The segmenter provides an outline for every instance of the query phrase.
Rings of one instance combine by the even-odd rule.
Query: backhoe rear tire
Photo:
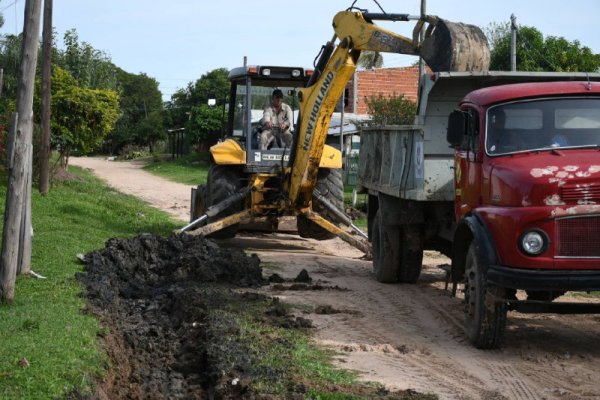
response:
[[[230,197],[241,189],[243,185],[242,178],[242,169],[238,166],[211,164],[208,172],[206,192],[206,206],[207,208],[220,202]],[[235,224],[213,233],[207,236],[218,239],[225,239],[232,238],[237,234],[238,224]],[[228,216],[243,210],[244,203],[241,201],[232,205],[228,208],[212,219],[208,219],[208,223],[214,222]]]
[[[343,213],[344,209],[344,199],[342,173],[341,169],[331,169],[323,168],[318,170],[316,189],[332,204]],[[334,239],[335,235],[302,215],[298,215],[297,220],[297,225],[298,233],[301,237],[312,238],[318,240]],[[314,211],[318,212],[323,217],[331,221],[335,221],[335,217],[332,216],[330,212],[313,197],[312,206]]]

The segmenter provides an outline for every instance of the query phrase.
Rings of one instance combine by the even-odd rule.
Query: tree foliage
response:
[[[413,124],[416,113],[416,103],[404,98],[404,95],[394,95],[389,97],[385,97],[381,94],[366,98],[366,102],[369,114],[371,118],[369,123],[373,125],[398,125]]]
[[[166,105],[166,121],[170,128],[186,128],[186,134],[192,143],[197,143],[204,140],[216,137],[221,133],[222,125],[223,111],[228,99],[229,89],[228,70],[224,68],[219,68],[204,74],[193,83],[189,83],[187,88],[177,91]],[[216,99],[216,105],[211,107],[207,105],[209,97]]]
[[[90,44],[86,42],[79,42],[79,38],[76,30],[72,29],[65,32],[63,39],[65,49],[59,52],[55,64],[70,72],[73,77],[77,80],[82,87],[108,89],[116,90],[117,86],[116,74],[117,68],[112,62],[109,56],[104,52],[96,49]]]
[[[163,108],[161,93],[158,88],[158,82],[145,74],[132,74],[117,68],[117,81],[120,97],[120,109],[121,115],[114,130],[107,139],[107,149],[112,153],[117,153],[124,145],[133,144],[140,146],[149,146],[152,152],[155,142],[165,138],[165,131],[162,112]]]
[[[53,116],[51,121],[52,143],[59,151],[63,167],[67,165],[69,155],[74,149],[86,153],[98,147],[106,135],[112,130],[119,115],[118,98],[117,92],[109,89],[92,89],[80,86],[77,80],[67,71],[55,66],[53,73],[52,97],[51,110]]]
[[[545,37],[536,27],[522,26],[518,28],[516,52],[517,58],[517,71],[545,71],[568,72],[594,72],[600,70],[600,55],[592,52],[590,48],[581,45],[579,41],[575,40],[571,42],[562,37],[549,36]],[[492,24],[486,32],[492,49],[490,70],[510,70],[511,29],[509,24]]]

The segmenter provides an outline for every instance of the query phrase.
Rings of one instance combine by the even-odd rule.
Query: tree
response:
[[[198,143],[204,140],[208,139],[212,136],[214,137],[220,133],[222,127],[223,109],[215,106],[211,107],[206,104],[202,104],[192,108],[189,120],[186,125],[186,130],[190,143]]]
[[[517,33],[517,70],[526,71],[584,72],[593,71],[598,71],[600,67],[600,55],[592,52],[590,48],[581,45],[579,41],[575,40],[571,42],[562,37],[549,36],[545,38],[541,32],[534,27],[520,26]],[[511,38],[510,23],[494,24],[487,29],[487,35],[492,49],[490,70],[510,70],[510,48]]]
[[[74,28],[65,32],[63,39],[65,50],[59,52],[56,63],[60,67],[70,72],[73,77],[78,81],[80,86],[87,88],[96,88],[116,90],[117,86],[116,73],[116,67],[111,61],[109,56],[104,52],[96,49],[85,41],[80,43],[77,32]]]
[[[112,130],[119,115],[118,100],[118,95],[116,91],[105,89],[91,89],[80,86],[75,78],[71,76],[69,72],[59,67],[55,67],[53,74],[52,99],[52,143],[59,151],[62,167],[67,167],[69,155],[73,149],[84,153],[92,151],[99,146],[106,135]]]
[[[121,115],[114,130],[107,139],[111,153],[115,153],[126,144],[136,144],[142,146],[149,146],[152,152],[155,142],[165,138],[166,134],[163,122],[163,110],[162,95],[158,88],[158,82],[145,74],[132,74],[117,68],[117,79],[120,96],[119,104]]]
[[[210,134],[215,134],[220,132],[222,122],[223,112],[229,91],[229,82],[228,77],[229,71],[225,68],[219,68],[202,75],[196,82],[188,84],[187,88],[177,91],[166,105],[166,114],[165,119],[171,128],[186,127],[186,133],[191,141],[203,140],[209,138]],[[213,98],[217,101],[214,107],[210,108],[207,104],[209,98]],[[206,122],[201,120],[207,118]]]

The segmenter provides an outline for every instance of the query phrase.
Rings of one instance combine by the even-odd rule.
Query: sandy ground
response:
[[[339,353],[337,361],[340,366],[360,372],[361,379],[379,382],[392,389],[410,389],[437,394],[440,399],[600,399],[600,316],[576,315],[547,315],[510,313],[503,348],[492,351],[475,350],[466,340],[462,328],[462,306],[460,298],[452,297],[444,288],[444,272],[438,267],[449,261],[435,252],[427,252],[420,281],[415,285],[387,285],[376,282],[371,271],[371,263],[361,259],[362,254],[338,239],[318,242],[287,234],[260,234],[240,237],[222,243],[226,246],[240,247],[259,255],[266,275],[275,272],[287,278],[293,278],[303,269],[328,289],[317,291],[281,291],[266,288],[268,294],[278,296],[293,304],[300,305],[298,314],[308,313],[315,326],[315,337],[318,342],[335,348]],[[150,204],[186,220],[190,188],[155,177],[139,169],[140,165],[86,158],[73,158],[72,164],[93,169],[95,173],[120,191],[138,196]],[[318,314],[311,310],[320,305],[333,307],[336,313]]]
[[[99,177],[116,189],[124,193],[133,195],[145,201],[152,206],[163,210],[183,221],[189,221],[189,211],[191,187],[170,181],[151,174],[143,170],[144,162],[127,162],[109,161],[105,158],[87,157],[70,157],[69,164],[92,170]]]

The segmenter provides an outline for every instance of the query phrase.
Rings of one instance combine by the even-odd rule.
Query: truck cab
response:
[[[506,323],[507,311],[531,312],[600,313],[600,305],[553,301],[567,291],[600,291],[600,74],[482,71],[478,72],[439,72],[421,77],[417,115],[413,125],[373,127],[362,130],[357,188],[368,195],[369,234],[373,248],[373,268],[376,279],[384,283],[415,283],[419,278],[424,250],[437,250],[451,258],[450,278],[453,294],[464,293],[466,334],[477,348],[498,348]]]
[[[494,347],[500,339],[508,309],[529,312],[599,312],[593,306],[551,302],[567,291],[587,291],[600,290],[600,82],[578,81],[517,83],[479,89],[468,94],[448,119],[448,142],[455,148],[454,167],[454,209],[457,227],[453,242],[453,272],[455,280],[464,275],[467,328],[471,338],[478,347]],[[526,299],[516,297],[516,290],[526,291]]]

